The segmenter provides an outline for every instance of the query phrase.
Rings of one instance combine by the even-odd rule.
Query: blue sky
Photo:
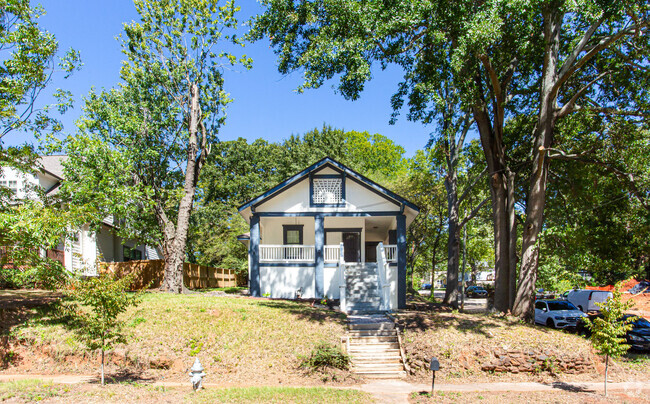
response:
[[[403,115],[394,126],[388,124],[391,112],[390,97],[395,90],[401,74],[397,69],[380,70],[378,65],[373,79],[357,101],[347,101],[333,90],[336,81],[328,82],[320,89],[298,94],[294,91],[301,81],[301,72],[296,72],[288,76],[282,76],[277,72],[275,55],[266,40],[248,45],[243,51],[255,60],[251,71],[240,68],[225,73],[225,87],[235,101],[227,109],[227,120],[219,135],[221,140],[230,140],[242,137],[251,140],[261,138],[275,142],[294,134],[300,134],[324,124],[347,130],[366,131],[385,135],[406,149],[406,156],[410,156],[426,144],[433,127],[410,122]],[[74,120],[80,116],[81,99],[92,88],[111,88],[119,81],[119,70],[122,58],[119,41],[115,39],[122,31],[122,23],[139,19],[131,0],[39,0],[48,14],[39,21],[44,28],[56,35],[62,51],[72,47],[80,51],[84,67],[67,80],[57,77],[51,88],[62,87],[73,92],[76,101],[75,108],[62,119],[67,131],[74,134]],[[253,0],[240,0],[242,20],[261,11],[260,6]],[[10,146],[32,140],[20,134],[10,134],[4,139]]]

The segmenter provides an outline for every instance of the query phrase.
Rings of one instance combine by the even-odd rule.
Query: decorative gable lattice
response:
[[[313,203],[318,204],[338,204],[343,202],[342,182],[342,178],[315,178],[313,181]]]

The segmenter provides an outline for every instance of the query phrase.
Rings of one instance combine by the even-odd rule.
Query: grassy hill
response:
[[[239,383],[254,384],[282,383],[303,384],[313,382],[313,377],[298,368],[301,356],[308,355],[317,343],[323,341],[340,345],[340,338],[344,333],[345,316],[337,312],[315,308],[303,303],[235,297],[218,297],[203,293],[183,295],[172,295],[164,293],[145,293],[142,304],[126,313],[128,344],[118,346],[108,357],[109,371],[138,379],[187,380],[186,368],[191,367],[195,357],[199,357],[208,374],[208,380],[218,380],[226,385]],[[73,334],[57,316],[56,305],[41,306],[35,303],[27,307],[15,306],[4,309],[2,315],[8,319],[2,331],[5,340],[4,372],[57,373],[94,373],[97,369],[97,355],[90,355],[76,340]]]

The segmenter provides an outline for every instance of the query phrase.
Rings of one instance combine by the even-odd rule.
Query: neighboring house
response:
[[[412,203],[330,158],[325,158],[316,163],[240,207],[239,212],[250,225],[250,233],[238,237],[249,247],[249,283],[252,296],[269,296],[275,298],[325,298],[341,300],[341,309],[347,312],[380,311],[404,308],[406,304],[406,230],[420,210]]]
[[[160,259],[160,255],[156,248],[142,245],[137,245],[116,235],[114,219],[110,216],[104,219],[99,231],[91,230],[88,224],[76,231],[75,237],[62,241],[56,249],[45,251],[48,257],[59,260],[68,271],[83,271],[84,275],[91,276],[97,274],[96,262],[120,262],[132,260]],[[43,168],[36,169],[30,173],[25,173],[9,167],[3,167],[0,179],[0,185],[6,186],[14,192],[15,196],[11,201],[19,204],[21,200],[38,198],[37,188],[44,190],[46,197],[56,194],[64,178],[64,171],[62,163],[66,160],[68,156],[41,156],[38,163]]]

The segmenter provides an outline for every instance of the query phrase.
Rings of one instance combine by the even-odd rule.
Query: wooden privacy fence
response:
[[[161,286],[164,278],[164,260],[138,260],[136,261],[104,263],[100,264],[102,273],[112,273],[119,277],[125,276],[132,273],[135,274],[135,279],[132,285],[132,289],[141,289],[150,284],[149,288],[157,288]],[[239,285],[245,285],[246,279],[238,275],[231,269],[217,268],[184,263],[183,268],[183,278],[185,286],[190,289],[198,289],[222,287],[235,287]]]

